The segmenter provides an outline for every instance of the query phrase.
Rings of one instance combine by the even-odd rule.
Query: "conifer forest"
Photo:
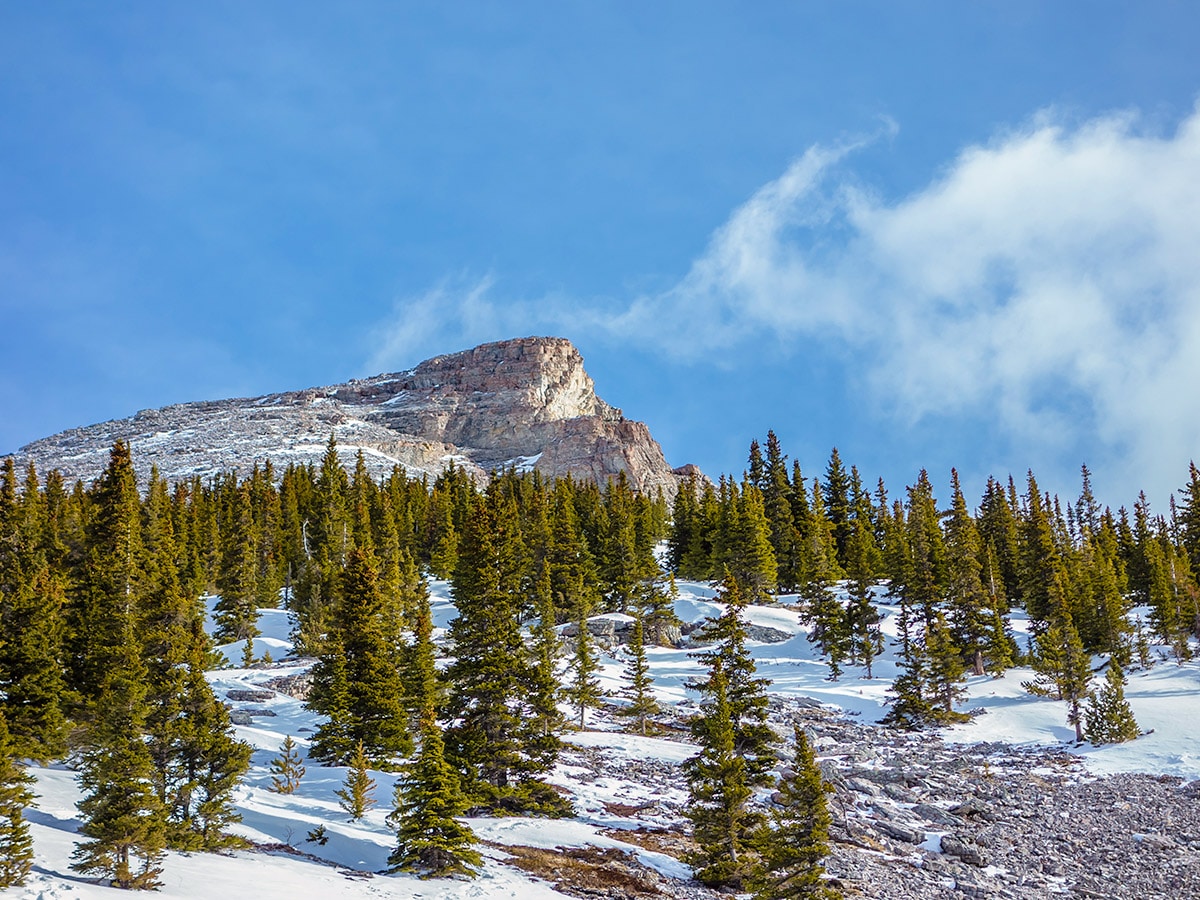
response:
[[[575,814],[569,798],[546,779],[559,760],[565,733],[586,729],[598,710],[611,708],[631,735],[663,734],[673,718],[656,698],[648,653],[683,642],[686,627],[675,614],[676,580],[712,584],[722,614],[689,631],[702,675],[689,684],[696,702],[681,724],[697,751],[683,764],[690,835],[685,861],[700,884],[770,898],[842,896],[822,867],[830,851],[829,793],[809,735],[798,725],[786,735],[770,724],[768,687],[749,650],[748,606],[782,606],[797,612],[832,684],[851,675],[868,678],[889,645],[898,663],[882,728],[916,732],[962,723],[966,679],[1028,666],[1027,692],[1056,705],[1078,741],[1100,745],[1133,740],[1141,733],[1124,693],[1127,672],[1187,661],[1200,634],[1200,471],[1192,464],[1169,511],[1152,513],[1143,494],[1117,510],[1100,505],[1083,466],[1077,497],[1050,496],[1032,474],[989,480],[981,497],[966,497],[952,472],[949,496],[937,497],[924,470],[900,488],[869,482],[834,449],[824,465],[804,472],[771,434],[751,444],[745,472],[713,481],[693,473],[672,499],[636,493],[622,477],[603,484],[503,470],[482,487],[453,465],[433,481],[400,470],[373,480],[362,459],[344,459],[332,438],[320,466],[263,467],[169,484],[155,472],[135,473],[127,445],[118,442],[100,479],[68,485],[57,472],[18,471],[9,457],[0,475],[0,888],[22,884],[34,861],[26,816],[36,803],[26,766],[57,761],[73,769],[81,792],[73,867],[79,875],[133,890],[159,886],[167,851],[227,852],[243,846],[234,799],[252,758],[205,672],[273,663],[259,636],[259,611],[283,607],[291,617],[294,657],[312,660],[305,704],[319,723],[302,750],[290,734],[271,766],[271,790],[286,795],[324,766],[347,770],[337,803],[353,821],[384,809],[394,836],[388,871],[464,879],[480,872],[482,846],[465,819],[492,816],[559,818]],[[600,653],[589,620],[608,613],[630,618],[619,705],[598,681]],[[456,612],[441,642],[434,642],[430,581],[447,582]],[[881,628],[883,602],[898,608],[894,635]],[[241,661],[226,660],[214,647],[244,641]],[[395,792],[379,791],[382,774],[394,776]],[[1019,610],[1029,628],[1016,632],[1010,617]]]

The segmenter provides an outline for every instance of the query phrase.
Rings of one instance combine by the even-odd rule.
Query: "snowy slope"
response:
[[[560,896],[550,885],[518,870],[503,849],[507,846],[616,848],[665,879],[687,879],[689,870],[673,856],[621,839],[621,831],[677,823],[687,800],[679,777],[669,774],[696,749],[679,737],[641,737],[620,731],[620,720],[604,712],[589,714],[589,731],[566,734],[569,748],[550,780],[569,791],[578,813],[573,820],[481,819],[470,822],[485,845],[486,866],[479,880],[422,881],[410,876],[380,874],[394,840],[386,822],[395,776],[375,772],[377,805],[361,822],[351,823],[335,799],[346,770],[311,764],[295,795],[285,796],[269,792],[268,765],[288,733],[305,749],[318,722],[297,699],[278,693],[263,702],[233,702],[231,706],[253,712],[252,725],[237,726],[238,737],[254,746],[253,767],[236,797],[243,820],[236,832],[261,845],[289,845],[300,853],[245,851],[226,856],[170,853],[165,860],[163,898],[225,897],[286,898],[534,898]],[[998,678],[971,678],[968,708],[978,712],[969,723],[944,731],[945,740],[964,743],[1000,741],[1025,746],[1055,745],[1079,754],[1093,773],[1146,772],[1200,779],[1200,664],[1163,662],[1147,672],[1131,672],[1126,692],[1142,728],[1154,732],[1128,744],[1099,748],[1063,744],[1074,735],[1065,720],[1065,705],[1027,695],[1019,685],[1031,671],[1013,670]],[[749,621],[791,635],[784,641],[751,644],[761,675],[772,680],[772,696],[811,698],[840,708],[860,723],[874,722],[887,711],[888,687],[897,670],[891,649],[876,661],[872,680],[853,670],[831,683],[796,613],[785,605],[749,609]],[[112,896],[111,890],[79,878],[69,868],[75,836],[77,791],[72,773],[61,767],[33,769],[38,778],[39,808],[30,811],[37,851],[36,871],[28,885],[0,895],[61,900]],[[701,670],[688,649],[656,648],[648,650],[659,699],[683,715],[694,709],[695,697],[686,686]],[[209,674],[218,697],[304,670],[304,665],[277,664],[267,669],[228,668]],[[287,614],[264,609],[254,651],[281,660],[291,648]],[[722,611],[709,586],[681,582],[676,611],[685,622],[699,622]],[[625,658],[620,649],[603,653],[602,681],[618,706]],[[455,615],[446,583],[432,584],[435,623],[440,633]],[[323,823],[330,839],[322,846],[306,841],[307,832]],[[894,609],[884,606],[884,632],[894,633]],[[222,648],[228,660],[241,661],[241,643]]]

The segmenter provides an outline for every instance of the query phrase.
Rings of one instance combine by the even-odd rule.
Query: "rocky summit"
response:
[[[624,471],[635,489],[675,495],[677,479],[645,424],[631,420],[598,397],[578,351],[566,338],[530,337],[491,343],[427,360],[407,372],[385,374],[342,384],[252,398],[178,404],[95,425],[73,429],[30,443],[17,452],[18,462],[34,461],[40,470],[59,469],[68,480],[90,480],[101,473],[114,440],[128,441],[141,478],[147,477],[153,465],[170,481],[227,470],[244,471],[269,459],[278,471],[293,463],[318,463],[332,434],[346,463],[351,466],[360,448],[373,475],[386,474],[397,464],[413,475],[437,475],[452,463],[464,468],[482,483],[492,468],[537,469],[549,477],[568,475],[602,482]]]

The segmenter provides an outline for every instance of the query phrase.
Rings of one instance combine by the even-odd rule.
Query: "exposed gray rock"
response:
[[[973,845],[965,842],[954,835],[948,834],[941,838],[941,849],[943,853],[955,857],[972,866],[983,867],[987,865],[986,859],[981,851]]]
[[[785,631],[767,626],[752,624],[746,624],[746,636],[748,640],[766,643],[777,643],[789,640],[793,637],[793,634]]]
[[[232,689],[225,694],[229,700],[240,702],[263,702],[268,701],[274,698],[275,694],[274,690]]]
[[[874,822],[875,828],[884,834],[896,840],[912,844],[919,844],[925,841],[926,833],[922,830],[893,822],[885,819]]]
[[[311,669],[294,675],[280,676],[263,683],[273,691],[291,697],[302,700],[307,699],[312,683]]]

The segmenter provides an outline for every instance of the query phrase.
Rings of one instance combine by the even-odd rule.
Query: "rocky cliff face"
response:
[[[624,470],[635,488],[675,495],[677,480],[644,423],[626,420],[618,410],[597,397],[577,348],[561,338],[523,338],[498,342],[427,360],[411,370],[331,386],[246,399],[180,404],[66,432],[31,443],[17,452],[18,462],[32,459],[42,471],[57,467],[69,480],[95,478],[105,465],[109,448],[116,439],[128,440],[142,478],[154,464],[170,480],[234,469],[245,470],[268,459],[280,470],[290,463],[317,462],[332,433],[348,465],[360,448],[373,474],[384,474],[398,463],[412,474],[435,476],[452,462],[467,469],[481,482],[493,467],[535,468],[552,477],[569,474],[602,482]]]

